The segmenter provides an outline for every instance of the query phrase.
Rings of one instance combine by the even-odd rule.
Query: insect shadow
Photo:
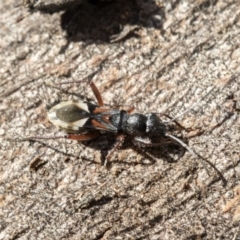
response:
[[[45,13],[53,13],[63,11],[60,22],[61,27],[66,32],[67,44],[61,48],[61,53],[65,51],[70,43],[71,42],[76,42],[80,41],[89,42],[93,41],[97,43],[100,42],[118,42],[130,37],[138,37],[137,30],[142,26],[147,28],[150,27],[159,29],[164,33],[163,26],[164,20],[166,19],[164,7],[157,5],[155,0],[151,0],[147,1],[143,0],[106,0],[55,0],[51,1],[47,0],[24,0],[25,4],[28,8],[30,12],[34,12],[39,11]]]
[[[143,161],[136,160],[135,156],[132,160],[130,157],[129,159],[127,153],[125,158],[127,161],[122,160],[120,164],[127,165],[132,165],[136,164],[151,165],[155,163],[156,161],[160,159],[169,163],[175,163],[184,155],[186,150],[181,146],[177,145],[172,142],[168,144],[164,143],[160,146],[144,147],[144,145],[141,146],[137,144],[133,144],[131,137],[127,136],[124,141],[121,147],[121,151],[128,150],[126,149],[131,149],[143,157]],[[101,152],[101,161],[104,165],[109,152],[114,148],[114,144],[116,140],[116,136],[110,133],[106,133],[103,135],[101,135],[96,138],[89,141],[78,143],[84,145],[87,147]],[[108,163],[108,167],[115,163],[119,163],[119,159],[115,159],[112,155],[112,160]]]
[[[67,9],[61,16],[61,26],[64,31],[66,31],[68,41],[84,41],[89,40],[107,42],[117,42],[129,37],[137,36],[136,30],[142,26],[149,26],[161,29],[165,16],[163,9],[156,5],[155,1],[137,1],[121,0],[119,1],[87,1],[83,4],[77,7]],[[159,17],[155,18],[157,14]],[[142,4],[138,3],[142,2]]]

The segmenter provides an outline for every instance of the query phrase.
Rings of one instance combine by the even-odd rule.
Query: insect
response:
[[[46,139],[54,139],[63,138],[81,141],[88,141],[95,138],[107,132],[111,132],[116,135],[116,141],[112,149],[108,153],[104,164],[105,166],[115,150],[121,147],[126,137],[130,138],[135,145],[148,146],[148,147],[161,145],[167,141],[174,142],[180,145],[189,151],[194,157],[199,158],[199,157],[188,145],[178,138],[169,133],[170,125],[164,122],[158,117],[156,113],[140,114],[142,113],[131,113],[135,110],[133,106],[126,110],[122,110],[118,108],[105,107],[100,93],[93,81],[81,80],[80,82],[87,82],[90,86],[97,100],[97,104],[94,104],[88,101],[78,100],[80,101],[67,101],[61,102],[50,109],[48,113],[48,118],[51,123],[57,127],[65,131],[67,134],[63,136],[40,137],[40,136],[26,138],[21,140]],[[162,139],[163,141],[153,142],[157,139]],[[204,167],[205,169],[205,166],[201,160]],[[173,118],[172,121],[176,121]]]

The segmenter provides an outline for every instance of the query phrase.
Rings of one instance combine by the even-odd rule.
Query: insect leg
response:
[[[102,98],[100,93],[98,89],[95,84],[91,81],[89,84],[98,102],[98,104],[101,108],[102,107],[104,106]]]
[[[206,171],[209,176],[208,168],[207,170],[205,163],[201,160],[204,159],[199,155],[198,155],[185,143],[176,137],[172,135],[168,134],[166,134],[164,135],[168,137],[173,141],[169,142],[164,142],[156,143],[152,143],[150,139],[146,138],[134,137],[133,142],[134,143],[135,141],[135,145],[137,143],[139,143],[147,147],[151,147],[163,145],[175,142],[176,143],[177,143],[183,147],[196,158],[200,159],[200,161],[202,165]]]
[[[115,150],[116,150],[121,147],[125,139],[125,135],[121,134],[119,134],[118,136],[117,134],[116,141],[113,147],[109,152],[106,157],[104,164],[105,167],[107,164],[107,162],[111,157]]]
[[[95,97],[96,97],[98,104],[101,107],[105,106],[104,105],[101,95],[98,89],[94,83],[93,81],[83,80],[78,80],[80,81],[75,81],[61,82],[59,83],[60,85],[72,83],[81,83],[85,82],[89,84],[93,92]]]
[[[99,136],[99,133],[93,133],[89,134],[68,134],[64,136],[64,138],[73,140],[82,141],[87,141],[95,138]]]
[[[144,138],[136,136],[136,137],[133,138],[132,141],[134,145],[140,146],[140,145],[145,147],[149,147],[158,146],[164,145],[172,143],[172,141],[170,142],[165,141],[157,143],[153,143],[149,138]]]
[[[130,114],[134,111],[135,107],[133,106],[132,106],[127,110],[126,110],[128,114]]]
[[[179,128],[183,130],[190,131],[190,130],[186,128],[177,121],[167,114],[162,114],[173,121]]]
[[[101,94],[100,93],[97,87],[94,83],[93,81],[89,81],[84,79],[83,80],[75,81],[59,82],[58,84],[60,85],[74,83],[84,83],[82,82],[89,84],[89,85],[91,88],[95,97],[96,97],[98,104],[101,107],[105,106],[104,105]],[[50,84],[48,83],[49,85],[53,85],[50,83]]]
[[[45,140],[56,139],[60,139],[62,138],[75,140],[82,141],[87,141],[95,138],[99,136],[99,133],[95,132],[97,133],[81,134],[69,134],[58,136],[37,136],[23,137],[21,136],[18,138],[13,139],[7,138],[8,141],[15,142],[29,141],[34,140],[41,140],[41,139]]]
[[[207,170],[205,163],[201,160],[204,159],[199,155],[198,155],[185,143],[176,137],[172,135],[168,134],[165,134],[165,135],[181,145],[183,147],[196,158],[201,159],[200,161],[202,165],[206,171],[209,176],[208,168]]]

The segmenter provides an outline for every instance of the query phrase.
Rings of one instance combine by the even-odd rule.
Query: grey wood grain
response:
[[[81,9],[56,13],[51,15],[35,12],[30,14],[25,6],[14,8],[15,0],[0,1],[0,73],[0,136],[0,239],[198,239],[240,239],[239,221],[240,127],[239,111],[240,107],[240,8],[238,0],[198,1],[120,1],[110,4],[96,5],[88,4]],[[89,75],[102,92],[104,102],[111,105],[134,105],[137,112],[152,112],[165,113],[174,117],[184,112],[200,99],[200,103],[177,120],[184,126],[192,128],[192,132],[180,131],[176,136],[186,139],[189,146],[216,168],[218,172],[206,163],[210,177],[197,159],[180,147],[170,146],[138,150],[128,143],[113,155],[109,170],[101,165],[101,160],[110,148],[114,140],[113,136],[105,135],[91,142],[83,144],[74,141],[60,140],[12,142],[5,139],[32,135],[46,136],[62,134],[46,118],[47,108],[58,100],[77,99],[83,96],[94,99],[93,95],[87,85],[68,84],[58,88],[58,82],[84,79]],[[211,93],[201,100],[201,98],[212,89]],[[56,86],[48,86],[49,80]]]

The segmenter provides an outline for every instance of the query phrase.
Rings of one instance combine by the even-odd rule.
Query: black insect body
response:
[[[79,134],[80,133],[93,131],[98,130],[104,131],[124,134],[136,136],[153,135],[165,135],[166,131],[166,127],[157,116],[158,115],[152,113],[145,115],[136,113],[130,115],[126,110],[112,109],[102,108],[97,105],[92,104],[88,102],[80,101],[66,101],[59,104],[55,106],[49,111],[48,116],[49,120],[55,125],[64,130],[68,132]]]

